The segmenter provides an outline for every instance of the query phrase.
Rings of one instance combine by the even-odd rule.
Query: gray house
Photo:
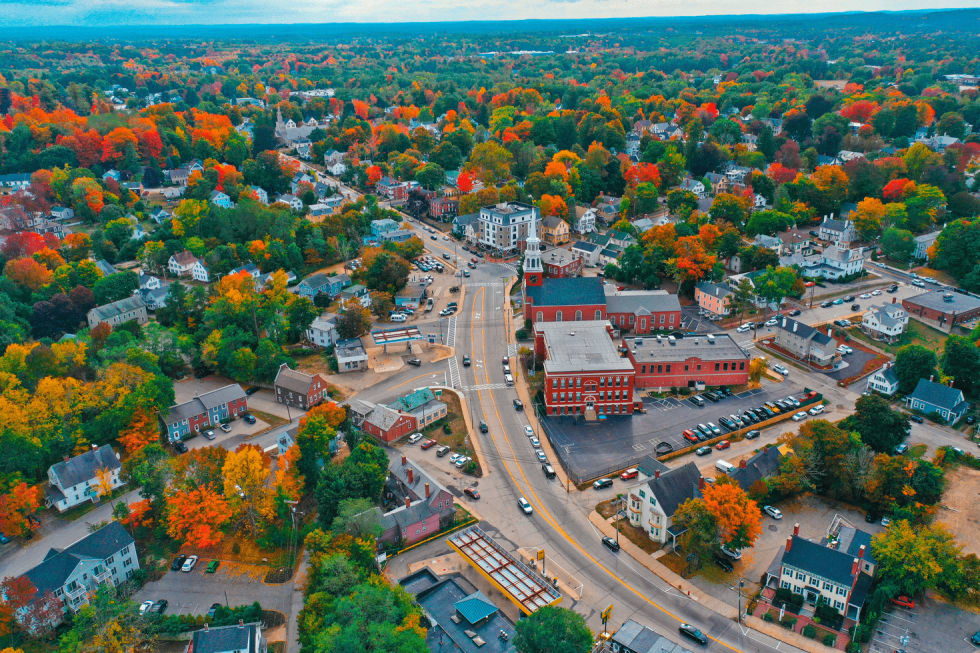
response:
[[[121,464],[119,458],[110,445],[97,446],[93,445],[92,449],[72,458],[67,459],[48,468],[49,485],[46,491],[47,501],[61,512],[90,500],[96,504],[99,500],[100,470],[104,470],[103,475],[113,490],[125,484],[120,478]]]
[[[817,365],[825,367],[831,365],[836,355],[836,341],[827,334],[820,331],[811,326],[784,316],[779,318],[775,339],[775,344],[801,360],[811,362]]]
[[[88,327],[93,328],[103,322],[113,327],[128,321],[134,320],[143,325],[148,321],[147,308],[146,304],[141,297],[135,295],[111,303],[93,308],[87,314]]]
[[[262,636],[261,623],[240,624],[211,628],[207,625],[202,629],[194,632],[185,650],[186,653],[265,653],[267,649],[267,642]]]
[[[961,390],[926,379],[920,379],[915,389],[906,399],[906,406],[912,410],[917,410],[927,415],[938,414],[949,424],[955,424],[965,413],[969,407]]]
[[[65,613],[76,612],[83,606],[89,604],[89,596],[100,586],[107,584],[116,587],[132,577],[140,567],[133,538],[119,522],[114,521],[63,549],[50,549],[41,563],[24,573],[38,591],[38,597],[50,592],[62,601]]]
[[[313,299],[319,294],[324,294],[332,298],[340,294],[343,289],[351,285],[351,278],[346,274],[341,274],[332,276],[321,273],[316,273],[302,280],[297,286],[297,291],[300,295]]]

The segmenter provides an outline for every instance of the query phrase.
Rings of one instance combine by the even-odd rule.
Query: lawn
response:
[[[918,344],[934,351],[939,351],[948,336],[943,332],[914,320],[910,320],[905,331],[896,343],[890,344],[874,340],[860,330],[857,326],[847,329],[848,336],[870,344],[894,356],[902,346],[913,344]]]
[[[661,548],[661,544],[650,539],[644,530],[638,527],[633,526],[625,519],[619,519],[619,525],[620,537],[628,539],[634,544],[648,554],[652,554]]]
[[[447,405],[447,417],[432,424],[420,431],[427,437],[436,440],[439,444],[448,446],[455,452],[462,453],[472,457],[474,451],[462,412],[459,399],[454,392],[443,392],[438,399]],[[482,475],[479,462],[474,459],[478,466],[473,474],[478,477]]]
[[[271,429],[288,423],[287,419],[261,411],[249,408],[249,412],[255,417],[267,423]]]

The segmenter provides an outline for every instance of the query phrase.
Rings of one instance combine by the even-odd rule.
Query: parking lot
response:
[[[714,403],[706,401],[705,406],[699,408],[687,401],[670,398],[644,398],[645,412],[628,416],[612,416],[596,422],[587,422],[575,417],[549,417],[542,420],[552,446],[573,479],[588,480],[628,466],[645,456],[655,453],[655,447],[662,442],[669,443],[675,451],[691,444],[681,436],[683,430],[694,427],[699,423],[713,422],[720,426],[717,418],[759,406],[765,402],[801,394],[801,387],[790,382],[764,384],[761,388],[750,390]]]
[[[927,598],[916,599],[913,610],[891,604],[879,622],[869,647],[869,653],[892,653],[903,648],[907,653],[929,653],[939,651],[950,652],[971,651],[977,649],[970,641],[971,636],[980,629],[980,615],[960,609],[955,606]]]

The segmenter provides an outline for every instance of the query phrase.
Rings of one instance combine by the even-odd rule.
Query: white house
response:
[[[267,205],[269,202],[268,194],[261,186],[250,186],[250,190],[254,192],[258,201],[263,204]]]
[[[884,367],[879,369],[868,377],[867,388],[867,392],[877,392],[886,396],[892,396],[898,391],[899,381],[892,365],[889,363]]]
[[[168,271],[173,275],[178,277],[191,276],[195,264],[199,261],[190,251],[186,249],[171,256],[168,261]]]
[[[110,445],[94,446],[89,451],[51,466],[48,470],[49,485],[46,490],[47,501],[61,512],[87,501],[98,503],[104,490],[113,490],[125,484],[120,478],[121,464],[119,458]],[[104,483],[106,487],[99,487]]]
[[[594,209],[590,208],[583,212],[580,216],[576,218],[573,227],[574,231],[581,234],[588,234],[593,232],[597,229],[595,225],[596,219],[596,213]]]
[[[336,315],[324,314],[314,319],[310,326],[306,332],[306,339],[311,343],[319,347],[324,348],[334,345],[338,339],[338,335],[335,324]]]
[[[655,471],[654,476],[629,489],[627,493],[627,513],[631,525],[643,529],[651,540],[664,544],[671,535],[668,532],[676,509],[687,499],[699,497],[704,482],[697,467],[692,461],[685,465],[663,471]]]
[[[328,173],[333,176],[338,177],[344,174],[347,170],[347,165],[343,161],[339,161],[330,165],[326,168]]]
[[[598,244],[587,241],[580,241],[572,244],[571,249],[572,253],[583,260],[583,264],[588,267],[595,267],[599,261],[599,255],[602,249]]]
[[[700,199],[704,199],[707,195],[705,186],[702,181],[691,178],[685,178],[679,186],[679,190],[688,191],[693,193]]]
[[[298,212],[303,210],[303,202],[297,196],[290,194],[285,194],[278,197],[277,202],[286,204],[293,210]]]
[[[920,260],[924,260],[928,258],[928,250],[935,242],[942,230],[937,230],[929,233],[919,235],[914,237],[915,244],[915,248],[912,254],[912,258]]]
[[[909,317],[908,313],[901,304],[894,303],[870,307],[863,316],[860,329],[875,339],[894,343],[904,332],[907,327]]]
[[[199,259],[196,259],[192,268],[192,277],[194,280],[206,283],[210,282],[209,272],[203,262]]]
[[[837,245],[845,247],[856,239],[856,230],[851,220],[841,220],[825,217],[817,229],[820,240],[828,241]]]

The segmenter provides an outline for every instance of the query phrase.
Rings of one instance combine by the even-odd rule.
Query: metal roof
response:
[[[704,361],[749,359],[749,355],[727,334],[722,333],[704,334],[688,337],[674,337],[673,344],[667,336],[644,336],[625,338],[622,343],[631,350],[633,357],[638,363],[651,362],[680,362],[695,357]]]
[[[382,345],[421,339],[422,335],[418,327],[408,327],[393,329],[385,329],[372,331],[371,335],[375,345]]]
[[[561,602],[562,594],[546,580],[528,566],[514,558],[490,538],[478,526],[472,526],[454,534],[448,538],[448,544],[503,592],[506,597],[517,605],[522,612],[529,615],[540,608]]]

